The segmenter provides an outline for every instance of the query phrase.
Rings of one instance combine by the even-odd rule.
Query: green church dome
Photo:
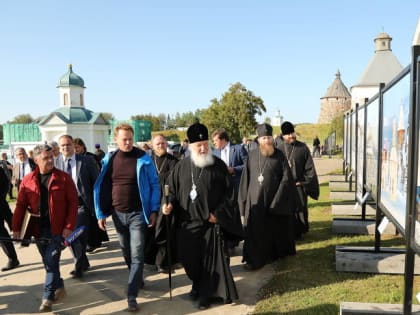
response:
[[[74,73],[72,69],[72,65],[70,64],[68,67],[68,72],[61,77],[60,79],[57,87],[63,87],[76,86],[80,87],[85,88],[84,84],[84,80],[78,75]]]

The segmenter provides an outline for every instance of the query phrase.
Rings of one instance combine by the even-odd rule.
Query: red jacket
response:
[[[48,194],[49,214],[51,225],[51,231],[53,235],[61,235],[64,228],[73,230],[76,224],[78,205],[78,193],[72,178],[66,173],[58,169],[54,168],[52,172],[50,180],[48,184]],[[12,231],[20,231],[25,213],[26,209],[30,209],[31,213],[38,214],[40,213],[39,207],[40,203],[40,185],[38,177],[39,173],[38,166],[35,170],[23,178],[20,188],[13,217],[12,226]],[[39,236],[39,227],[35,227],[33,236]]]

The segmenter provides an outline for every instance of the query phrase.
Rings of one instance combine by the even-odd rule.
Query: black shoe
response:
[[[194,289],[192,289],[189,293],[189,297],[194,301],[196,301],[199,297],[198,291]]]
[[[83,276],[83,271],[79,270],[75,271],[77,270],[73,270],[69,273],[72,275],[72,278],[77,279],[81,279]]]
[[[209,308],[210,306],[210,304],[206,298],[205,300],[201,300],[198,305],[198,309],[200,310],[204,310]]]
[[[88,271],[88,270],[90,266],[86,267],[82,268],[84,269],[79,270],[73,269],[75,270],[70,271],[70,275],[72,275],[74,279],[75,278],[80,278],[82,277],[84,272]]]
[[[98,247],[92,246],[87,245],[86,250],[87,253],[91,253],[95,251]]]
[[[11,270],[19,266],[20,264],[21,263],[17,260],[11,260],[13,261],[9,261],[7,265],[0,270],[2,271],[6,271]]]

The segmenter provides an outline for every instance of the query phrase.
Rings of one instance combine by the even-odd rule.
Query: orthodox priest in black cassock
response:
[[[297,206],[296,229],[296,238],[301,239],[304,233],[309,232],[308,207],[308,196],[316,200],[319,198],[319,183],[314,163],[309,149],[305,143],[296,140],[296,135],[293,124],[287,121],[282,124],[281,128],[283,141],[278,147],[285,155],[292,172],[293,177],[297,190]]]
[[[267,124],[262,124],[257,127],[259,145],[258,149],[249,152],[249,157],[246,163],[242,174],[238,200],[241,213],[244,217],[245,235],[243,254],[244,267],[249,270],[257,269],[277,259],[296,253],[294,236],[295,198],[296,191],[290,169],[282,152],[273,146],[272,127]]]
[[[207,129],[204,125],[197,123],[189,127],[187,134],[189,141],[190,156],[178,162],[168,179],[169,191],[169,203],[167,204],[163,201],[162,212],[174,216],[178,257],[184,268],[188,277],[192,280],[192,289],[189,296],[194,300],[199,300],[198,309],[205,309],[218,300],[229,303],[238,298],[237,291],[229,265],[228,249],[226,245],[227,239],[236,241],[242,239],[242,227],[239,213],[233,205],[234,199],[234,190],[226,166],[222,160],[213,156],[209,147]]]
[[[158,272],[169,272],[167,249],[167,239],[166,220],[171,220],[173,217],[166,217],[159,211],[155,227],[148,227],[145,236],[145,264],[156,265]],[[167,153],[167,142],[165,138],[162,134],[155,134],[152,139],[152,149],[151,158],[153,162],[160,181],[161,193],[161,197],[164,191],[164,186],[170,173],[178,161],[176,157],[171,154]],[[175,240],[170,243],[171,249],[171,262],[172,266],[177,263],[176,246]],[[174,235],[169,236],[174,240]]]

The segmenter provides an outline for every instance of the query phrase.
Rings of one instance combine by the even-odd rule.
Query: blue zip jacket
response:
[[[142,152],[137,160],[136,170],[138,187],[145,220],[149,225],[149,217],[152,212],[158,212],[160,207],[160,186],[159,179],[152,161],[149,155],[136,148],[132,149]],[[94,185],[94,205],[97,219],[104,219],[113,213],[112,201],[112,188],[111,175],[109,171],[112,160],[118,150],[106,154],[102,161],[102,169]]]

